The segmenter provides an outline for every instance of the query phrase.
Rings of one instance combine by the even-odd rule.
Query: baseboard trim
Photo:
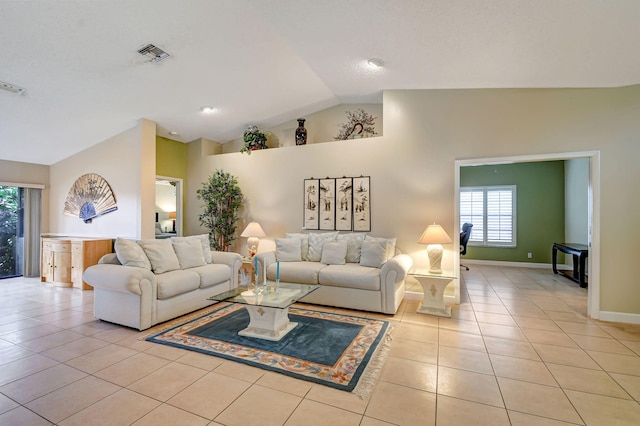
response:
[[[626,313],[607,311],[600,311],[599,320],[612,322],[623,323],[640,324],[640,314]]]
[[[496,261],[487,260],[461,259],[461,264],[471,265],[488,266],[518,267],[527,268],[548,269],[552,269],[552,264],[541,263],[525,262]],[[562,264],[558,264],[557,267],[558,270],[572,270],[572,268],[566,265]]]

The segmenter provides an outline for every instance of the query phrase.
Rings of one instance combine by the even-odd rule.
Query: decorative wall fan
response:
[[[80,218],[86,223],[91,223],[92,219],[107,213],[117,210],[117,205],[112,191],[110,186],[104,178],[99,175],[92,173],[80,176],[74,183],[67,196],[65,203],[64,214],[67,215]]]

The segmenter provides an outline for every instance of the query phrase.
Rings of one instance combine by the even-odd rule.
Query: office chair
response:
[[[471,235],[471,229],[474,225],[470,223],[464,223],[461,230],[460,235],[460,255],[462,256],[466,254],[467,249],[467,245]],[[466,265],[460,264],[460,266],[466,268],[467,272],[470,269]]]

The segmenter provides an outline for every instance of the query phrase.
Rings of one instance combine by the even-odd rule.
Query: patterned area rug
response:
[[[249,323],[249,314],[242,305],[231,304],[215,310],[182,324],[148,337],[148,341],[187,349],[235,361],[357,394],[364,397],[369,393],[382,367],[389,348],[391,328],[387,321],[295,308],[289,310],[290,320],[299,324],[280,341],[276,342],[237,335],[238,331],[246,328]]]

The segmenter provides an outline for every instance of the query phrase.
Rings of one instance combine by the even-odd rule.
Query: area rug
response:
[[[235,361],[364,396],[369,393],[382,367],[389,348],[391,327],[387,321],[297,308],[289,308],[290,320],[299,324],[280,341],[276,342],[237,335],[238,331],[246,328],[249,323],[248,311],[241,305],[231,304],[215,310],[177,326],[148,337],[148,341],[187,349]]]

